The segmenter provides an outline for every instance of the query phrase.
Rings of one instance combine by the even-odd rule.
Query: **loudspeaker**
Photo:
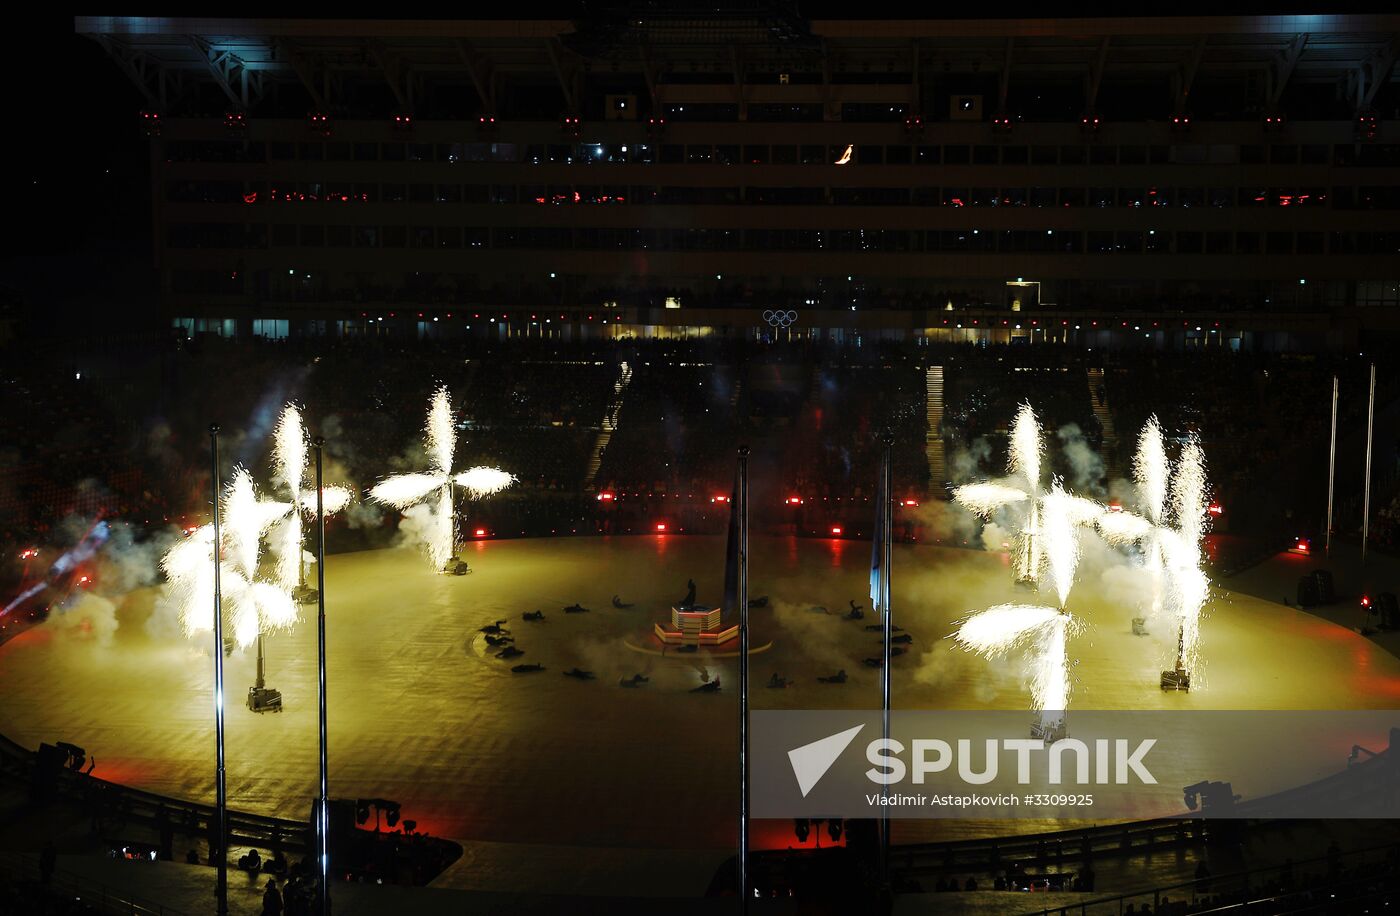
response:
[[[1299,607],[1312,607],[1318,605],[1318,586],[1315,577],[1308,575],[1300,578],[1298,582],[1296,600]]]
[[[1335,593],[1332,573],[1328,570],[1319,569],[1311,573],[1317,585],[1317,598],[1319,603],[1324,605],[1333,603],[1335,599]]]

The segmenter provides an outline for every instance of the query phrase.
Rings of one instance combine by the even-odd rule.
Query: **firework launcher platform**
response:
[[[282,696],[279,690],[260,686],[249,687],[247,705],[250,710],[257,713],[282,711]]]
[[[460,576],[470,574],[472,571],[467,562],[455,556],[447,561],[442,570],[442,574],[449,575]]]
[[[298,584],[292,591],[293,600],[299,604],[306,604],[315,603],[318,599],[319,593],[316,588],[303,584]]]
[[[696,605],[673,606],[669,627],[662,622],[655,623],[655,635],[663,644],[675,645],[720,646],[738,637],[738,623],[725,626],[722,617],[722,608]]]
[[[1180,667],[1170,671],[1164,671],[1161,675],[1161,689],[1165,691],[1169,690],[1190,691],[1190,672]]]
[[[1132,620],[1132,634],[1138,636],[1144,636],[1149,635],[1146,625],[1146,619],[1142,617],[1134,617]]]
[[[1050,744],[1068,737],[1067,721],[1062,717],[1052,722],[1046,722],[1042,720],[1038,720],[1031,725],[1030,734],[1033,739],[1038,739]]]

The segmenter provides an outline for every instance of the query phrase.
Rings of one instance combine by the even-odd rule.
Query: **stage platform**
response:
[[[471,842],[514,844],[526,864],[534,846],[674,850],[679,862],[699,847],[722,853],[733,841],[736,658],[686,654],[646,655],[626,646],[653,639],[653,624],[667,619],[679,585],[693,576],[701,596],[722,594],[724,538],[642,537],[474,542],[463,550],[474,576],[435,576],[416,552],[390,550],[331,556],[327,569],[332,794],[396,799],[425,832]],[[87,748],[103,778],[174,796],[213,801],[211,666],[205,641],[187,642],[155,608],[157,592],[148,589],[116,601],[115,619],[100,601],[23,634],[0,649],[0,732],[28,747],[64,739]],[[1083,709],[1310,709],[1393,708],[1400,695],[1400,660],[1345,628],[1274,602],[1216,589],[1202,626],[1204,659],[1189,693],[1163,693],[1157,682],[1176,645],[1173,628],[1149,619],[1147,637],[1132,634],[1136,585],[1129,570],[1101,565],[1091,550],[1068,606],[1090,626],[1072,642],[1074,706]],[[785,690],[754,690],[754,708],[875,708],[879,701],[879,672],[861,664],[880,650],[873,619],[850,621],[811,609],[867,602],[869,546],[859,541],[754,539],[751,574],[754,593],[772,595],[772,607],[752,611],[753,641],[771,648],[754,659],[755,684],[777,673],[795,682]],[[894,618],[915,640],[894,664],[895,705],[904,708],[1026,708],[1023,667],[1016,660],[993,663],[960,652],[945,638],[967,612],[1027,596],[1012,585],[1005,555],[977,551],[901,545],[894,550]],[[234,703],[228,710],[228,787],[232,807],[302,819],[316,782],[315,608],[303,608],[307,621],[268,640],[268,683],[284,693],[284,713],[261,717]],[[1055,821],[898,821],[897,843],[1055,829]],[[478,628],[504,618],[524,656],[499,660]],[[254,654],[238,652],[227,661],[228,695],[241,698],[254,677]],[[571,874],[567,856],[551,855],[552,880],[574,892],[588,886],[588,855]],[[791,846],[791,824],[764,821],[754,825],[757,848]],[[723,678],[722,693],[692,696],[688,690],[713,677]],[[561,675],[574,665],[596,672],[597,680],[583,683]],[[638,885],[658,865],[651,854],[637,860]],[[621,689],[617,682],[638,672],[651,679],[639,689]],[[850,679],[839,687],[815,680],[840,668]],[[546,671],[513,675],[511,664],[542,663]],[[520,615],[538,607],[547,619],[528,623]],[[594,611],[564,615],[575,601]],[[611,608],[615,592],[634,608]],[[605,882],[615,889],[622,878],[610,869]],[[677,894],[700,894],[704,887],[676,887]]]

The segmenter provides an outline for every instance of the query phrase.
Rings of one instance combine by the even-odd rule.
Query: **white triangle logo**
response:
[[[804,798],[829,769],[864,727],[863,724],[788,751],[788,755],[802,795]]]

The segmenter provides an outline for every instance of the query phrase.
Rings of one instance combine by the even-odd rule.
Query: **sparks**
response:
[[[222,506],[225,522],[222,534],[222,561],[219,565],[221,599],[235,642],[241,647],[249,646],[263,633],[292,625],[297,619],[297,609],[289,591],[277,584],[257,579],[262,537],[271,526],[289,510],[289,504],[259,500],[248,470],[238,467],[223,496]],[[214,628],[214,526],[204,525],[171,547],[162,558],[162,567],[167,576],[171,593],[180,610],[180,620],[187,635]]]
[[[1069,634],[1078,628],[1078,621],[1055,608],[1025,605],[999,605],[978,613],[967,619],[953,635],[954,640],[967,650],[986,658],[1002,657],[1021,649],[1027,649],[1032,703],[1044,721],[1060,720],[1068,706],[1070,689],[1067,643]]]
[[[474,467],[454,476],[451,470],[456,440],[447,388],[441,386],[431,397],[425,430],[425,444],[430,466],[427,472],[402,474],[385,478],[368,492],[371,499],[403,511],[420,504],[432,505],[432,515],[425,541],[430,560],[436,569],[443,570],[455,555],[455,523],[452,490],[454,483],[464,488],[473,500],[501,491],[516,482],[515,476],[498,468]]]
[[[282,411],[275,430],[273,455],[274,481],[290,498],[287,511],[272,537],[278,584],[289,590],[305,587],[305,562],[303,516],[314,516],[316,509],[316,491],[303,489],[308,451],[308,437],[299,408],[289,402]],[[352,490],[341,486],[330,486],[322,488],[322,501],[325,514],[332,515],[343,510],[353,498]]]

